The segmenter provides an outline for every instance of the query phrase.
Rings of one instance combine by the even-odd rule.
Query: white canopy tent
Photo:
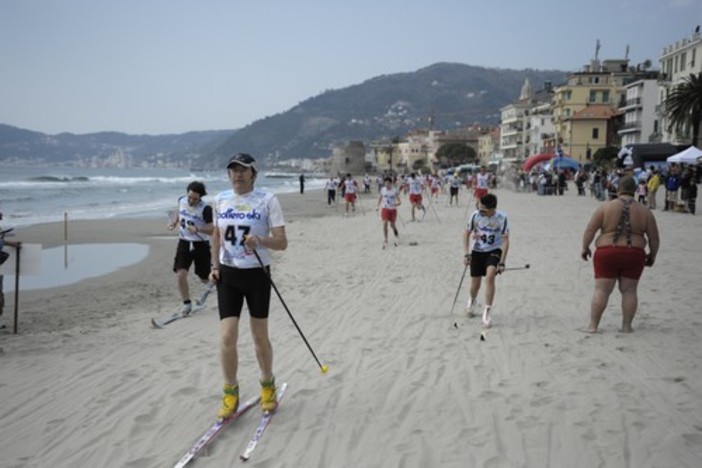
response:
[[[690,147],[667,158],[666,161],[670,163],[678,163],[693,164],[697,164],[699,160],[702,156],[702,151],[694,146],[690,146]]]

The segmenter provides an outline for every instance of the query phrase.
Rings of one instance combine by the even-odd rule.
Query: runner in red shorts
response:
[[[399,241],[399,234],[395,224],[397,216],[397,208],[401,203],[399,195],[393,184],[391,177],[385,177],[384,182],[384,187],[381,189],[376,210],[381,208],[381,218],[383,225],[383,232],[384,238],[383,249],[387,248],[388,238],[388,223],[392,227],[395,237],[394,245],[397,246]]]

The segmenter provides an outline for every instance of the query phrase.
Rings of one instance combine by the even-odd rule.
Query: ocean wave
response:
[[[27,180],[30,182],[67,182],[65,183],[72,182],[84,182],[89,180],[89,177],[81,176],[72,177],[50,176],[35,176],[37,177],[32,177]]]

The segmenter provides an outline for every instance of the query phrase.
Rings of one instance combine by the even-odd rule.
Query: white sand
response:
[[[493,327],[480,342],[481,320],[462,317],[469,281],[466,277],[453,317],[448,314],[463,270],[461,240],[467,198],[463,191],[460,208],[436,205],[441,224],[430,210],[423,223],[409,223],[408,203],[402,206],[401,246],[384,251],[374,195],[363,199],[367,214],[345,219],[338,210],[325,208],[320,193],[284,197],[290,244],[288,251],[274,255],[273,279],[320,359],[331,368],[324,377],[275,296],[272,302],[271,329],[278,382],[289,381],[288,394],[248,465],[268,467],[702,467],[702,335],[699,300],[702,217],[656,211],[663,241],[657,264],[644,272],[639,291],[639,310],[632,335],[620,334],[619,294],[614,292],[596,336],[576,331],[587,323],[593,281],[591,264],[579,260],[581,234],[597,202],[576,196],[544,197],[498,190],[499,208],[509,213],[512,231],[508,268],[530,264],[530,270],[506,272],[498,281]],[[221,393],[216,302],[212,297],[205,312],[155,331],[149,319],[179,308],[171,266],[176,241],[153,238],[165,234],[163,219],[75,223],[71,229],[72,243],[142,241],[153,246],[149,258],[137,265],[66,287],[23,293],[21,300],[20,334],[0,333],[0,467],[171,467],[213,421]],[[229,427],[193,466],[235,466],[258,421],[256,409]],[[242,321],[239,376],[244,399],[258,391],[258,373],[246,319]],[[60,225],[46,225],[19,231],[16,240],[58,245],[63,234]],[[5,315],[11,319],[11,297]]]

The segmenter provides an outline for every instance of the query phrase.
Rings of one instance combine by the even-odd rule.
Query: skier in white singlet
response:
[[[466,308],[466,312],[469,316],[473,316],[477,295],[481,286],[482,277],[486,276],[485,307],[482,317],[483,324],[488,329],[492,323],[491,313],[495,294],[495,277],[504,271],[509,247],[509,228],[507,216],[504,212],[497,210],[497,197],[493,194],[487,194],[479,200],[478,209],[470,215],[463,237],[464,265],[470,265],[471,277],[470,296]]]
[[[229,178],[233,188],[217,195],[213,203],[215,222],[212,244],[214,253],[211,277],[217,284],[221,342],[220,354],[224,380],[224,395],[218,417],[223,420],[230,417],[237,411],[239,400],[239,389],[237,377],[238,363],[238,353],[237,346],[240,315],[245,300],[249,310],[251,331],[260,370],[261,398],[260,403],[264,412],[271,412],[277,408],[275,381],[273,373],[273,352],[268,333],[268,322],[271,288],[268,250],[286,250],[287,243],[283,213],[277,198],[271,193],[253,187],[257,172],[254,158],[248,154],[241,153],[232,156],[227,166]]]
[[[388,176],[384,180],[384,187],[381,189],[376,210],[381,209],[381,218],[383,225],[383,232],[384,238],[383,249],[387,248],[388,240],[388,224],[390,224],[393,230],[395,237],[394,245],[397,246],[399,241],[399,235],[396,227],[397,207],[401,205],[401,200],[398,192],[393,185],[392,178]]]
[[[201,198],[207,194],[205,186],[202,182],[194,181],[187,186],[186,195],[181,196],[178,200],[178,212],[172,212],[171,219],[168,228],[172,230],[178,227],[179,231],[179,239],[173,269],[176,275],[176,282],[183,304],[180,313],[185,316],[189,315],[192,310],[192,304],[188,279],[188,272],[191,265],[195,262],[195,273],[203,284],[207,283],[210,272],[211,253],[209,240],[213,230],[212,208]],[[202,304],[211,290],[207,289],[201,296],[198,305]]]
[[[351,207],[352,212],[355,213],[355,206],[357,198],[357,194],[358,184],[352,177],[350,173],[347,173],[345,178],[343,182],[344,188],[344,197],[346,204],[345,216],[349,216],[349,207]]]
[[[488,194],[489,190],[490,182],[490,174],[486,170],[485,166],[481,166],[478,174],[476,174],[473,180],[473,185],[474,191],[473,195],[475,199],[476,203],[476,207],[478,206],[482,197]]]
[[[408,183],[409,187],[409,199],[411,206],[411,211],[412,221],[415,221],[415,209],[419,209],[423,211],[424,214],[426,214],[426,210],[422,202],[422,198],[424,186],[421,179],[417,177],[415,173],[411,173]]]

